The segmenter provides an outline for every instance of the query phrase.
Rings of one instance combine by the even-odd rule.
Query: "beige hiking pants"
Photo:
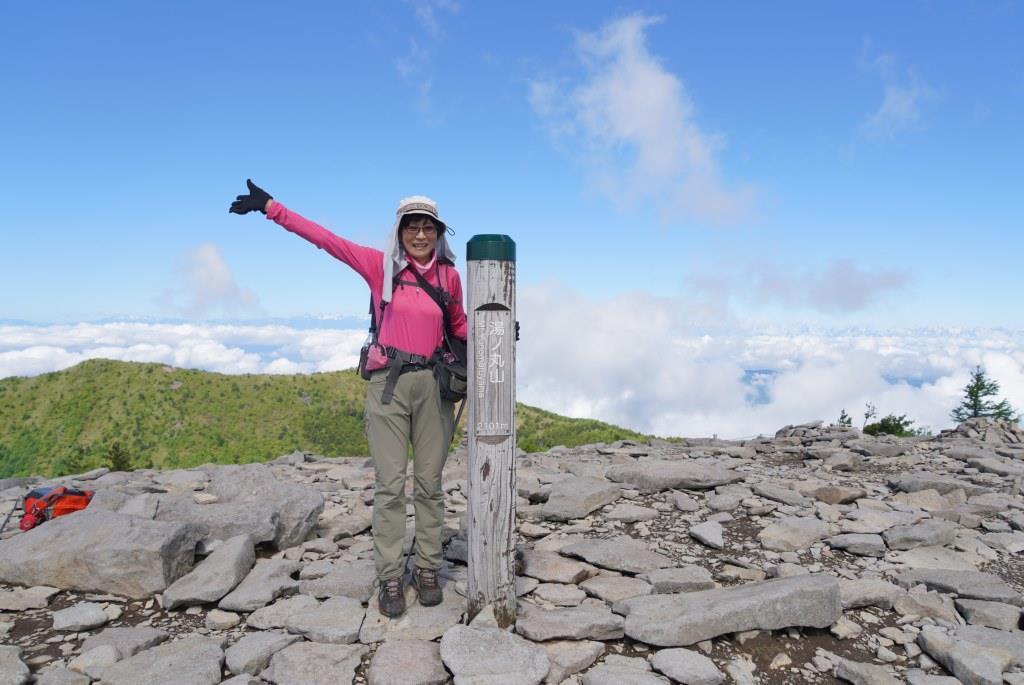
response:
[[[366,403],[365,423],[370,452],[375,465],[376,475],[372,528],[377,578],[381,580],[400,577],[404,569],[403,547],[406,523],[406,500],[405,489],[408,444],[412,445],[413,457],[416,566],[437,570],[442,564],[441,531],[444,518],[444,501],[442,487],[442,471],[454,430],[453,403],[441,400],[432,370],[422,369],[402,373],[396,384],[392,401],[386,405],[380,402],[387,375],[387,369],[375,372],[370,380]]]

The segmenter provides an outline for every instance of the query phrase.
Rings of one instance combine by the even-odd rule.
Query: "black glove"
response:
[[[229,208],[229,212],[245,215],[244,214],[257,210],[265,214],[265,207],[268,200],[272,199],[272,196],[254,184],[251,179],[247,179],[247,186],[250,191],[248,195],[239,195]]]

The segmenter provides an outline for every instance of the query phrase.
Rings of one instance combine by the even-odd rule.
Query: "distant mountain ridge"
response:
[[[115,442],[130,468],[150,467],[164,469],[194,466],[205,463],[242,463],[268,460],[299,449],[327,456],[367,456],[368,450],[363,427],[364,382],[354,370],[296,375],[248,374],[231,375],[153,364],[92,358],[66,370],[29,377],[0,378],[0,477],[19,475],[58,475],[111,465]],[[569,418],[519,403],[517,409],[519,447],[531,453],[558,445],[573,446],[624,439],[645,440],[651,437],[595,420]]]

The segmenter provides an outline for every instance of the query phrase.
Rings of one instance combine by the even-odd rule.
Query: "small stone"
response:
[[[237,613],[225,611],[217,609],[213,609],[206,615],[204,623],[206,627],[212,630],[226,630],[237,626],[240,622],[240,617]]]
[[[84,602],[53,613],[53,630],[70,631],[87,631],[105,624],[110,620],[101,604],[89,602]]]
[[[712,660],[692,650],[679,648],[659,650],[653,657],[651,664],[655,669],[677,682],[687,685],[718,685],[725,680],[725,676],[716,666]]]
[[[830,627],[830,632],[841,640],[856,637],[861,634],[862,630],[861,626],[843,615],[837,622]]]
[[[557,606],[577,606],[587,597],[586,593],[575,585],[546,583],[542,583],[535,588],[533,592],[534,595],[544,601]]]
[[[394,640],[383,643],[379,646],[370,664],[367,674],[367,685],[442,685],[448,681],[448,676],[441,658],[440,645],[434,642],[421,640]]]
[[[690,528],[689,535],[700,542],[714,549],[724,549],[723,527],[719,523],[711,521],[707,521]]]

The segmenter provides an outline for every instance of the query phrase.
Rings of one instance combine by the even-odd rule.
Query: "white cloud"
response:
[[[529,101],[555,136],[571,136],[577,138],[596,187],[622,206],[652,198],[665,215],[686,215],[717,222],[731,220],[746,214],[754,195],[749,187],[730,189],[724,185],[716,155],[724,145],[722,136],[706,133],[697,125],[694,105],[682,81],[648,50],[645,31],[660,20],[636,14],[605,24],[598,32],[579,34],[575,48],[585,70],[581,79],[537,80],[530,84]]]
[[[606,300],[594,300],[558,282],[541,287],[520,287],[517,297],[523,332],[517,351],[517,391],[520,401],[572,416],[590,417],[661,435],[741,437],[772,433],[783,425],[819,419],[834,420],[844,408],[858,423],[866,402],[875,403],[880,414],[904,414],[935,431],[952,425],[948,413],[958,402],[973,366],[980,363],[1002,385],[1000,395],[1024,410],[1024,332],[946,328],[901,331],[823,330],[801,332],[771,331],[731,323],[717,328],[700,323],[705,315],[701,303],[634,293]],[[309,373],[354,368],[366,330],[299,329],[281,325],[126,323],[39,326],[0,325],[0,376],[28,376],[63,369],[93,357],[163,363],[224,373]]]
[[[832,261],[819,271],[799,270],[772,263],[759,262],[748,265],[745,269],[735,272],[720,270],[713,273],[695,273],[686,278],[691,291],[713,299],[723,306],[732,298],[742,298],[757,304],[771,303],[807,309],[829,314],[862,311],[884,298],[887,294],[905,287],[911,280],[910,272],[900,269],[866,270],[850,259],[843,258]]]
[[[167,314],[179,315],[191,319],[202,319],[214,313],[231,314],[260,313],[258,298],[252,290],[239,285],[216,244],[207,242],[185,251],[179,259],[175,270],[181,282],[164,290],[156,301]]]
[[[592,300],[564,286],[520,289],[518,317],[524,322],[518,369],[519,399],[574,416],[588,416],[663,435],[738,437],[772,433],[783,425],[819,419],[834,420],[843,408],[857,418],[867,402],[873,402],[881,413],[904,414],[934,431],[951,425],[948,412],[957,404],[974,363],[983,363],[1002,384],[1002,393],[1015,407],[1024,408],[1024,332],[945,329],[901,331],[815,331],[804,333],[770,333],[738,327],[712,333],[690,322],[694,304],[680,299],[642,297],[634,294],[606,301]],[[752,389],[744,374],[757,369],[769,370],[766,403],[751,403]]]
[[[410,34],[408,41],[408,50],[404,55],[395,59],[395,68],[402,79],[415,93],[415,103],[418,110],[430,120],[436,115],[432,105],[434,44],[443,39],[444,33],[440,17],[441,13],[456,14],[460,8],[459,4],[451,0],[409,0],[425,36],[419,37]]]
[[[453,0],[409,0],[414,7],[417,18],[428,35],[434,38],[440,37],[443,33],[438,16],[440,12],[456,13],[460,8],[459,4]]]
[[[271,325],[156,324],[138,323],[80,323],[69,325],[34,326],[0,326],[0,377],[15,375],[30,375],[63,369],[90,358],[105,358],[129,361],[164,363],[180,367],[197,368],[224,373],[307,373],[339,370],[354,367],[358,360],[359,349],[366,334],[365,330],[300,329]]]
[[[870,41],[865,41],[861,59],[862,68],[877,73],[882,81],[884,91],[881,104],[861,125],[861,130],[864,135],[875,138],[890,138],[899,132],[912,128],[920,122],[922,108],[937,98],[937,92],[911,68],[903,70],[899,69],[896,58],[890,54],[872,55],[872,47]]]
[[[754,273],[754,282],[751,292],[756,300],[808,307],[826,313],[861,311],[875,302],[887,292],[901,288],[911,281],[909,275],[905,270],[884,270],[876,272],[865,271],[851,260],[841,259],[833,262],[819,273],[795,273],[775,268],[759,268]]]

